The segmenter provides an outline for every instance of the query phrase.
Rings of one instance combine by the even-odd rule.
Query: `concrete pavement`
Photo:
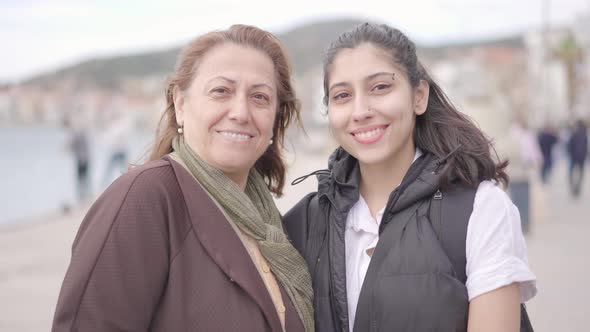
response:
[[[582,197],[576,201],[571,200],[567,191],[565,168],[562,162],[554,172],[553,184],[544,188],[537,183],[533,183],[532,222],[531,232],[527,237],[530,264],[538,279],[539,293],[528,305],[530,315],[536,331],[588,331],[590,324],[590,288],[587,283],[590,273],[590,213],[590,176],[586,176]],[[66,215],[48,215],[20,226],[9,228],[0,228],[0,331],[12,332],[47,331],[50,327],[58,294],[70,257],[70,247],[86,207]],[[288,181],[326,165],[322,158],[300,154],[293,162]],[[285,211],[315,186],[315,179],[311,178],[296,187],[286,186],[286,195],[278,201],[279,209]]]
[[[532,231],[527,237],[527,243],[530,265],[538,279],[538,295],[527,305],[535,331],[590,331],[590,325],[590,210],[590,177],[587,170],[582,195],[578,200],[572,200],[569,193],[565,163],[562,159],[554,173],[551,185],[543,188],[538,182],[534,186],[534,207],[536,216]]]

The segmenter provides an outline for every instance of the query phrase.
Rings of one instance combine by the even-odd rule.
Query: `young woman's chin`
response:
[[[383,152],[385,151],[373,150],[375,151],[362,151],[355,153],[357,154],[352,154],[359,162],[361,165],[368,166],[374,166],[382,164],[387,162],[392,157]]]

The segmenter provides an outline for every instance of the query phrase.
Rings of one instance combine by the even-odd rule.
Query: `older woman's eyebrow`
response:
[[[217,76],[207,81],[207,85],[212,83],[213,81],[220,80],[226,81],[226,82],[231,84],[235,84],[237,83],[236,81],[231,79],[224,76]]]
[[[217,76],[207,81],[206,86],[210,85],[213,82],[217,80],[221,80],[232,85],[236,85],[237,81],[224,76]],[[261,87],[269,89],[270,91],[274,91],[274,90],[271,85],[270,85],[266,83],[257,83],[259,84],[254,84],[251,89],[261,88]]]
[[[254,84],[252,87],[252,89],[262,88],[266,88],[273,92],[274,92],[274,89],[269,85],[265,83],[260,83],[258,84]]]

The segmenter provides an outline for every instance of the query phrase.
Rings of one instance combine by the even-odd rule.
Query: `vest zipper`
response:
[[[442,203],[443,195],[439,188],[435,193],[433,197],[435,208],[434,215],[430,216],[433,216],[435,220],[431,220],[432,225],[435,229],[437,237],[441,244],[443,243],[442,224]]]
[[[440,189],[436,191],[434,195],[433,199],[438,200],[442,200],[443,196],[441,191],[440,190]]]

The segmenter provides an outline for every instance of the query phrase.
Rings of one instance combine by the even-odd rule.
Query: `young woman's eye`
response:
[[[341,100],[349,97],[350,95],[346,92],[342,92],[335,94],[332,98],[335,100]]]
[[[373,91],[377,92],[386,90],[390,88],[391,86],[391,84],[380,83],[382,84],[378,84],[373,87],[372,90]]]

